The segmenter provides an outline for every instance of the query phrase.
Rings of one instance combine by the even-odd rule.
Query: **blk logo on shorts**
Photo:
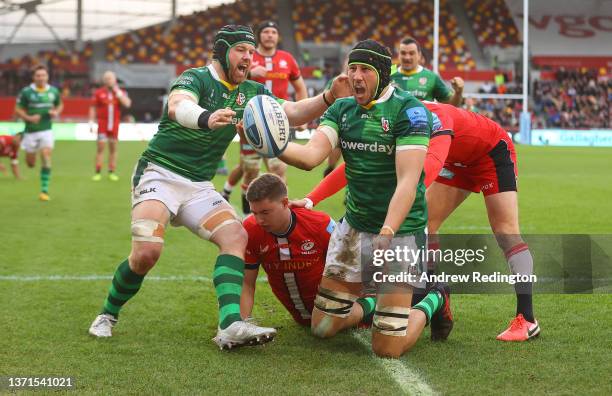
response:
[[[139,194],[140,195],[142,195],[153,192],[156,192],[156,188],[154,187],[150,187],[152,188],[145,189],[140,191]]]

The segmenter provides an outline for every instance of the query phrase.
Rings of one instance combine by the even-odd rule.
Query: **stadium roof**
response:
[[[172,16],[173,3],[176,3],[176,15],[188,14],[222,3],[230,3],[234,0],[165,0],[80,0],[82,5],[82,40],[98,40],[127,31],[170,20]],[[79,0],[0,0],[0,43],[22,43],[55,41],[54,34],[63,40],[75,40],[77,36],[77,12]],[[45,25],[52,26],[51,30]]]

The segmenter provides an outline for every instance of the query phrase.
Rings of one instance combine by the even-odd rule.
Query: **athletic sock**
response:
[[[422,301],[412,307],[412,309],[416,309],[422,311],[426,316],[426,321],[428,325],[432,316],[443,306],[444,302],[444,297],[439,291],[435,290],[428,293]]]
[[[44,193],[48,193],[51,174],[51,168],[47,167],[41,167],[40,174],[41,191]]]
[[[430,276],[435,274],[436,268],[435,257],[435,253],[433,252],[427,254],[426,272]],[[423,300],[427,294],[427,289],[415,289],[412,296],[412,300],[411,305],[414,306]],[[440,249],[440,242],[431,242],[431,240],[428,244],[428,252],[438,250]]]
[[[512,274],[531,275],[533,274],[533,259],[527,244],[523,242],[516,245],[507,251],[505,252],[506,258]],[[522,314],[527,321],[534,323],[535,320],[533,312],[532,295],[532,282],[518,282],[514,285],[517,299],[517,303],[516,314]]]
[[[138,292],[143,282],[144,276],[135,273],[130,269],[128,259],[126,259],[119,265],[114,274],[112,282],[109,289],[109,293],[104,303],[102,314],[110,314],[117,318],[118,318],[119,312],[123,305]]]
[[[249,201],[246,198],[246,192],[248,188],[248,185],[244,184],[243,183],[241,187],[242,193],[242,210],[245,215],[251,213]]]
[[[230,196],[233,190],[234,186],[228,181],[226,181],[224,185],[223,190],[224,194],[228,197]]]
[[[242,288],[244,269],[244,260],[236,256],[225,254],[220,254],[217,258],[213,275],[213,281],[217,296],[219,307],[219,328],[224,329],[235,322],[242,320],[240,314],[240,300]]]
[[[373,315],[375,311],[376,303],[376,297],[372,296],[362,297],[358,298],[355,302],[361,306],[363,310],[363,316],[360,322],[368,323],[372,322]]]

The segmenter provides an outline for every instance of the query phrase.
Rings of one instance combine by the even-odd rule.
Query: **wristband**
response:
[[[387,225],[383,225],[383,227],[381,227],[379,235],[389,235],[388,233],[384,233],[383,230],[387,230],[391,233],[390,234],[392,237],[395,236],[395,232],[392,227],[391,227]]]
[[[329,91],[324,91],[322,95],[323,100],[327,107],[329,108],[333,103],[329,103],[327,100],[325,94]],[[333,94],[332,95],[333,97]]]
[[[209,130],[210,128],[208,124],[209,119],[212,114],[213,113],[205,109],[200,115],[197,122],[200,129]]]

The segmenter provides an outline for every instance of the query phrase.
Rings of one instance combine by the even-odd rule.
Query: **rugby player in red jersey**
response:
[[[311,326],[311,315],[324,267],[330,236],[336,224],[326,213],[301,208],[289,209],[286,184],[277,176],[269,173],[260,176],[251,183],[247,192],[247,198],[251,207],[251,215],[244,220],[243,224],[248,234],[248,243],[245,255],[245,271],[240,305],[242,317],[246,319],[251,316],[254,300],[256,281],[260,266],[266,272],[270,286],[274,294],[298,324]],[[357,303],[351,313],[357,324],[362,318],[364,323],[371,322],[375,304],[375,297],[367,296],[356,299]]]
[[[267,21],[262,23],[257,27],[256,36],[258,43],[256,51],[253,56],[252,66],[250,72],[250,79],[265,85],[275,96],[285,100],[289,99],[288,87],[290,83],[295,91],[295,100],[297,101],[308,97],[306,86],[302,77],[296,60],[289,52],[278,49],[280,37],[278,25],[272,21]],[[246,190],[253,179],[258,175],[260,168],[261,156],[241,137],[240,146],[240,164],[232,170],[224,186],[223,195],[225,199],[229,201],[229,197],[233,188],[244,175],[242,186],[242,207],[244,214],[249,213],[249,205],[245,198]],[[285,180],[286,164],[276,158],[264,159],[268,170]]]
[[[121,107],[128,108],[131,106],[131,100],[127,95],[127,93],[119,88],[115,74],[111,71],[106,71],[103,76],[103,86],[94,92],[91,103],[89,117],[92,134],[94,120],[97,119],[97,148],[95,162],[95,174],[91,180],[96,181],[101,180],[101,172],[105,142],[108,142],[109,152],[108,168],[109,172],[109,179],[112,181],[118,181],[118,176],[114,173],[116,168],[117,148],[119,126],[121,115]]]
[[[0,135],[0,157],[9,157],[11,165],[11,169],[15,179],[21,179],[19,168],[18,153],[20,142],[18,135],[14,136],[10,135]],[[6,169],[3,164],[0,163],[0,172],[6,173]]]
[[[484,116],[445,104],[430,102],[423,102],[430,111],[437,116],[424,167],[428,215],[429,249],[439,249],[439,243],[436,235],[442,224],[455,209],[472,193],[483,193],[491,228],[500,247],[504,252],[512,274],[533,275],[533,260],[527,244],[521,239],[518,216],[517,181],[518,174],[516,154],[512,140],[501,126]],[[497,339],[503,341],[525,341],[539,335],[540,327],[532,311],[532,283],[516,283],[515,288],[517,299],[516,316],[505,331],[498,335]],[[296,201],[295,205],[310,207],[342,189],[347,184],[343,164],[320,183],[304,200]],[[432,320],[432,330],[437,324]]]

